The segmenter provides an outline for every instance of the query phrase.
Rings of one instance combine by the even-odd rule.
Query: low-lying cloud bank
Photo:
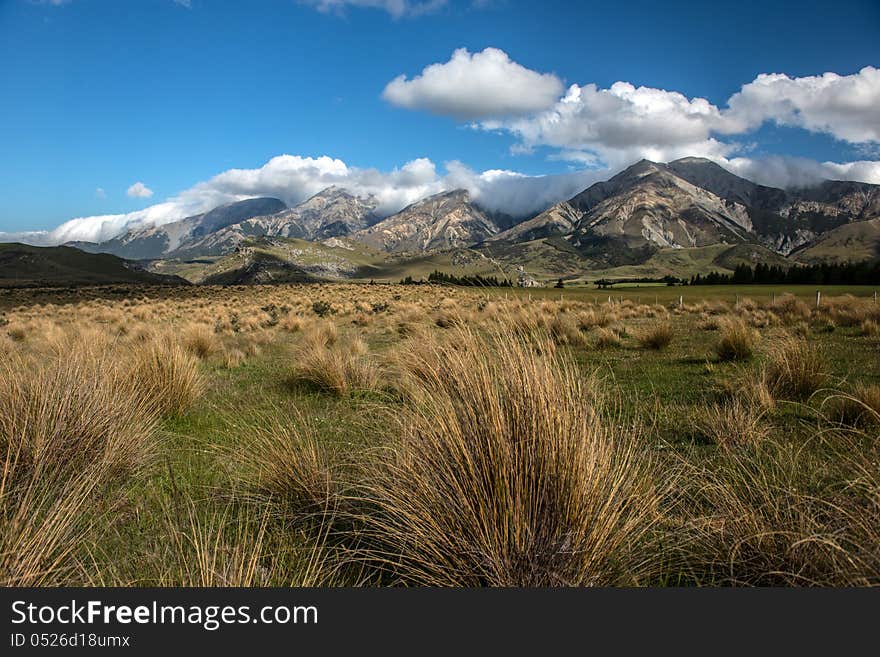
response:
[[[207,211],[220,205],[260,196],[277,197],[292,206],[334,184],[360,196],[374,196],[379,202],[378,213],[389,215],[426,196],[453,189],[467,189],[475,201],[487,209],[517,216],[534,214],[557,202],[570,198],[595,182],[606,179],[619,171],[622,166],[601,166],[554,175],[532,176],[509,170],[474,171],[458,160],[446,163],[442,174],[428,158],[416,159],[387,173],[371,168],[351,167],[341,160],[325,156],[315,158],[280,154],[259,168],[227,170],[164,201],[131,213],[73,218],[52,230],[0,234],[0,241],[20,241],[37,245],[56,245],[74,241],[102,242],[128,231],[158,226]],[[714,157],[715,161],[732,172],[759,183],[780,188],[810,185],[824,179],[858,180],[880,184],[880,161],[840,163],[781,157],[762,159]]]
[[[40,245],[55,245],[73,241],[99,242],[111,239],[126,231],[158,226],[207,211],[220,205],[260,196],[277,197],[292,206],[334,184],[360,196],[373,196],[379,201],[378,212],[383,215],[389,215],[426,196],[457,188],[466,188],[478,202],[493,210],[519,215],[534,213],[561,199],[570,197],[588,185],[608,175],[608,170],[589,170],[549,176],[527,176],[513,171],[495,170],[476,172],[459,162],[448,162],[442,175],[428,158],[415,159],[387,173],[371,168],[350,167],[342,160],[324,156],[314,158],[295,155],[279,155],[256,169],[230,169],[190,188],[165,201],[131,213],[73,218],[52,230],[15,233],[0,233],[0,241],[20,241]]]

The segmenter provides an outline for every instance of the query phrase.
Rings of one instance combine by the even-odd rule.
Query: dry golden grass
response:
[[[876,337],[880,336],[880,322],[870,319],[864,319],[860,325],[860,331],[862,335],[870,337]]]
[[[767,439],[770,430],[764,422],[764,411],[760,406],[738,397],[734,397],[724,404],[714,403],[709,405],[697,412],[692,421],[693,426],[697,433],[719,447],[730,448],[746,445],[756,445]]]
[[[185,329],[182,335],[182,344],[186,350],[201,360],[206,360],[220,349],[215,332],[203,324],[193,324]]]
[[[828,383],[829,377],[823,355],[818,347],[802,339],[789,337],[778,340],[772,344],[768,352],[767,360],[762,369],[762,380],[775,399],[803,401]]]
[[[721,361],[741,360],[747,360],[752,357],[760,335],[739,318],[733,317],[725,319],[720,325],[721,331],[716,349],[716,354]]]
[[[260,423],[242,428],[240,432],[245,438],[231,449],[231,461],[236,464],[236,478],[250,491],[283,507],[285,515],[298,519],[331,513],[337,505],[338,499],[330,456],[321,445],[320,437],[302,421],[301,417],[295,416],[285,423],[275,419],[267,419]]]
[[[120,371],[109,344],[70,342],[47,363],[18,357],[3,363],[0,375],[0,458],[3,468],[0,483],[0,584],[22,586],[52,585],[70,582],[78,570],[83,549],[105,523],[105,516],[119,501],[102,496],[108,483],[125,481],[148,460],[155,447],[156,407],[128,385],[124,373]]]
[[[326,324],[308,330],[294,351],[292,358],[294,362],[292,376],[293,381],[309,383],[322,390],[341,396],[346,396],[356,392],[370,391],[378,389],[380,382],[380,371],[378,366],[368,353],[365,343],[357,338],[340,340],[334,325]]]
[[[581,346],[585,344],[586,340],[577,323],[574,317],[566,313],[562,313],[557,315],[551,320],[549,330],[552,337],[558,345]]]
[[[657,350],[665,349],[671,342],[674,336],[674,330],[671,324],[667,322],[661,322],[653,325],[640,331],[636,336],[639,343],[642,347]]]
[[[856,384],[849,393],[837,393],[832,395],[823,402],[823,411],[832,421],[855,427],[870,427],[878,423],[880,416],[880,385]]]
[[[758,445],[742,449],[722,450],[709,465],[690,465],[682,479],[690,484],[688,491],[695,509],[705,509],[705,515],[697,515],[687,528],[691,541],[687,548],[686,562],[700,573],[700,584],[781,585],[828,584],[835,571],[828,541],[832,534],[825,521],[823,504],[810,494],[803,474],[815,471],[817,467],[807,462],[806,453],[793,446],[765,439]]]
[[[785,294],[775,298],[766,307],[786,324],[793,324],[802,321],[810,320],[811,314],[811,309],[806,303],[793,295],[789,294]]]
[[[598,349],[617,348],[621,346],[622,342],[618,333],[611,329],[606,327],[600,327],[594,333],[593,348]]]
[[[385,571],[389,581],[423,585],[573,585],[632,584],[643,580],[654,566],[642,548],[658,518],[659,495],[652,478],[651,457],[637,451],[633,441],[604,419],[596,407],[595,382],[580,378],[567,362],[559,360],[552,345],[508,336],[485,339],[461,329],[448,341],[422,345],[405,356],[415,374],[409,384],[422,392],[402,417],[402,438],[381,454],[362,490],[366,510],[361,515],[366,543],[359,550],[359,558]]]
[[[159,338],[133,348],[129,378],[130,386],[152,402],[164,415],[180,415],[191,407],[202,393],[204,385],[195,357],[168,339]]]
[[[188,502],[184,519],[179,522],[169,510],[166,520],[167,540],[155,584],[161,586],[212,587],[248,587],[273,585],[278,577],[276,562],[270,558],[267,548],[267,530],[270,517],[265,513],[255,517],[236,517],[229,505],[212,513],[206,519],[199,514],[193,504]]]

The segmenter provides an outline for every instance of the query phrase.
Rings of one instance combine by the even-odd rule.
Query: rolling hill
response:
[[[37,247],[15,243],[0,244],[0,287],[38,287],[77,286],[124,283],[129,284],[176,285],[187,284],[184,279],[145,270],[141,265],[109,254],[91,254],[72,247]]]

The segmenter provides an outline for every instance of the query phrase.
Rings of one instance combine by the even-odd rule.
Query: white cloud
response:
[[[135,198],[148,198],[153,195],[153,191],[141,182],[139,181],[130,186],[127,190],[127,196]]]
[[[797,127],[814,132],[828,133],[838,139],[853,143],[880,142],[880,69],[868,66],[855,74],[843,76],[830,72],[817,76],[791,78],[783,74],[762,74],[730,98],[728,116],[734,122],[733,128],[742,131],[755,128],[768,121],[773,121],[781,125]]]
[[[410,80],[401,74],[385,87],[382,96],[390,103],[410,109],[424,110],[436,114],[452,116],[461,120],[469,120],[530,114],[552,107],[563,91],[562,82],[554,74],[543,74],[526,68],[511,60],[503,50],[488,48],[473,54],[463,48],[454,51],[449,62],[429,65],[417,76]]]
[[[98,199],[106,199],[106,191],[101,187],[97,187],[95,191],[95,197]]]
[[[380,9],[385,11],[396,19],[408,16],[417,16],[436,11],[447,4],[447,0],[312,0],[301,0],[302,3],[315,7],[319,11],[327,13],[343,13],[347,7]]]
[[[621,166],[642,158],[664,161],[688,155],[710,157],[724,156],[736,149],[734,145],[722,143],[712,136],[713,130],[726,123],[721,111],[705,99],[687,97],[680,93],[646,87],[637,87],[625,82],[616,82],[606,90],[594,84],[570,86],[565,95],[550,109],[533,116],[505,121],[484,121],[479,126],[488,130],[507,130],[520,138],[519,148],[531,149],[539,145],[550,146],[562,150],[560,155],[571,154],[576,161],[582,161],[594,154],[610,166]]]
[[[767,186],[785,188],[793,188],[809,186],[825,180],[849,180],[880,184],[880,161],[858,161],[841,163],[828,161],[823,162],[802,158],[773,156],[768,158],[755,159],[744,157],[738,157],[728,160],[720,159],[718,163],[737,175]]]
[[[447,172],[444,182],[449,189],[462,188],[467,189],[474,200],[487,209],[499,211],[514,216],[523,216],[539,212],[559,201],[570,198],[597,181],[607,179],[617,171],[606,169],[590,169],[561,174],[541,176],[528,176],[514,171],[504,170],[489,170],[479,173],[473,171],[460,162],[453,161],[446,164]]]
[[[191,9],[192,5],[191,0],[174,0],[174,3],[183,7],[187,9]]]
[[[519,140],[510,147],[513,154],[527,154],[542,146],[556,150],[549,157],[596,166],[621,167],[641,158],[664,162],[684,156],[701,156],[724,162],[748,149],[730,138],[748,134],[768,122],[827,134],[856,145],[869,157],[876,153],[880,138],[880,69],[868,66],[851,75],[828,74],[792,78],[782,74],[762,74],[728,99],[726,106],[718,106],[701,97],[689,97],[677,91],[635,85],[621,80],[604,89],[595,84],[571,85],[562,96],[557,77],[523,68],[500,50],[490,48],[473,55],[460,48],[447,63],[429,65],[412,81],[400,76],[386,86],[383,97],[400,106],[454,116],[479,129],[508,132]],[[811,170],[814,176],[860,177],[873,180],[875,169],[870,160],[847,163],[821,163],[781,158],[765,161],[777,180],[786,180],[783,170],[790,170],[794,181]]]

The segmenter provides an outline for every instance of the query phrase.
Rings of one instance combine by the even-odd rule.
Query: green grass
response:
[[[276,342],[263,346],[261,353],[230,369],[211,361],[200,364],[208,386],[202,398],[185,415],[163,421],[160,454],[144,478],[127,494],[126,511],[98,542],[97,564],[116,568],[120,582],[154,584],[163,559],[161,540],[170,522],[185,530],[187,504],[192,500],[197,517],[206,523],[231,506],[233,514],[243,514],[252,508],[246,490],[239,490],[229,452],[245,445],[255,426],[304,422],[313,429],[323,449],[335,455],[348,469],[363,461],[366,453],[382,447],[400,429],[395,420],[405,401],[382,390],[341,398],[290,380],[295,348],[303,334],[278,333]],[[699,328],[696,313],[670,316],[675,337],[664,350],[644,349],[637,340],[640,331],[657,323],[657,318],[630,318],[613,321],[611,327],[625,329],[620,346],[597,350],[588,347],[596,329],[584,332],[585,344],[564,347],[584,377],[595,371],[607,382],[616,399],[617,423],[646,427],[644,437],[663,458],[699,458],[711,463],[718,451],[696,434],[688,419],[762,367],[769,347],[793,329],[781,325],[761,329],[755,357],[746,363],[719,362],[715,352],[720,332]],[[809,286],[702,286],[695,287],[631,286],[609,291],[573,286],[562,289],[521,289],[449,290],[450,295],[461,293],[465,309],[475,309],[482,297],[584,301],[601,307],[626,300],[675,305],[682,294],[685,303],[752,298],[763,302],[787,292],[812,302],[817,288]],[[880,339],[863,335],[858,326],[835,328],[832,332],[807,323],[805,339],[824,353],[833,387],[846,389],[854,383],[880,384]],[[766,416],[773,435],[790,444],[822,452],[814,440],[823,393],[803,404],[780,403]],[[339,331],[363,336],[376,359],[392,354],[400,339],[392,329],[359,328],[342,320]],[[824,299],[845,294],[870,298],[874,288],[853,286],[821,286]],[[269,526],[270,538],[283,544],[293,531],[284,519],[273,518]],[[297,573],[304,558],[297,551],[278,556],[286,571]],[[358,573],[342,573],[342,584],[361,583]],[[440,335],[445,331],[426,320],[427,330]]]

